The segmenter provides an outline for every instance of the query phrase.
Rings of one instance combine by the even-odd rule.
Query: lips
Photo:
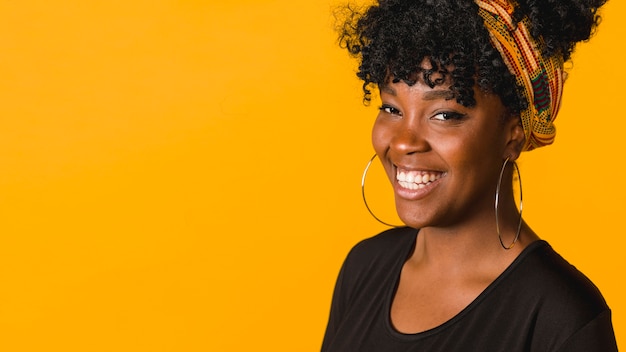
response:
[[[397,169],[396,179],[401,187],[406,189],[413,190],[418,190],[424,188],[441,178],[445,174],[441,172],[427,171],[419,171],[405,170]]]

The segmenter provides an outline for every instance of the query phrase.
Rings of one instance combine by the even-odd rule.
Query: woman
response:
[[[337,282],[322,351],[617,351],[609,309],[597,288],[534,233],[522,219],[513,194],[513,177],[519,175],[515,161],[523,152],[552,143],[555,132],[553,122],[558,111],[565,75],[562,64],[568,61],[576,43],[588,39],[599,20],[596,11],[606,0],[443,0],[381,1],[362,12],[351,10],[341,26],[341,44],[360,60],[358,75],[364,82],[365,101],[371,101],[371,86],[378,89],[382,103],[372,134],[373,146],[394,188],[397,213],[407,226],[386,231],[355,246],[346,259]]]

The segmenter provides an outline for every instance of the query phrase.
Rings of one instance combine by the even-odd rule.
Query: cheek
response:
[[[459,151],[455,156],[449,156],[456,158],[456,163],[462,167],[469,175],[473,175],[480,178],[489,183],[493,183],[497,178],[502,161],[501,157],[504,146],[501,135],[502,131],[491,126],[487,126],[476,133],[467,135],[457,147]]]
[[[390,142],[393,136],[393,131],[389,127],[382,123],[377,120],[374,125],[372,131],[372,144],[380,162],[381,162],[387,176],[389,180],[393,183],[393,180],[395,177],[392,165],[386,157],[389,149]]]
[[[377,120],[374,124],[372,131],[372,144],[376,152],[379,156],[383,156],[389,144],[389,132],[387,128],[381,123]]]

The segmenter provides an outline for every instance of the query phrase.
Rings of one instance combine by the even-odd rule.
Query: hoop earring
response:
[[[381,219],[376,216],[370,208],[366,199],[365,192],[365,182],[367,174],[368,171],[373,161],[377,156],[377,154],[374,154],[367,164],[363,173],[362,176],[361,184],[362,198],[364,202],[365,206],[368,211],[374,218],[374,219],[383,224],[387,226],[394,227],[399,227],[401,226],[397,225],[390,224],[381,220]]]
[[[502,237],[500,232],[499,221],[499,195],[502,179],[506,166],[509,161],[508,156],[502,167],[497,185],[495,197],[495,205],[496,227],[497,232],[500,243],[502,247],[506,250],[510,250],[516,243],[518,241],[521,230],[522,222],[522,212],[523,208],[522,195],[522,188],[521,175],[517,163],[513,160],[513,166],[514,166],[518,176],[520,191],[519,216],[519,221],[517,230],[516,235],[512,243],[507,247],[503,242]]]

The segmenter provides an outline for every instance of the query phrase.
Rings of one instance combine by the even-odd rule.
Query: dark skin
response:
[[[390,314],[393,325],[399,332],[416,333],[431,329],[445,323],[465,308],[507,268],[528,244],[539,239],[527,225],[523,224],[518,241],[512,249],[506,251],[500,244],[495,227],[494,201],[496,186],[501,168],[507,156],[512,162],[518,158],[525,139],[518,117],[510,114],[496,95],[475,88],[476,106],[467,108],[459,104],[450,96],[449,83],[431,88],[421,80],[411,87],[403,82],[389,83],[380,87],[382,106],[373,129],[373,145],[394,187],[397,211],[404,223],[420,230],[415,249],[404,265]],[[519,217],[512,189],[512,168],[509,163],[504,176],[500,196],[500,227],[504,243],[508,245],[514,241]]]

